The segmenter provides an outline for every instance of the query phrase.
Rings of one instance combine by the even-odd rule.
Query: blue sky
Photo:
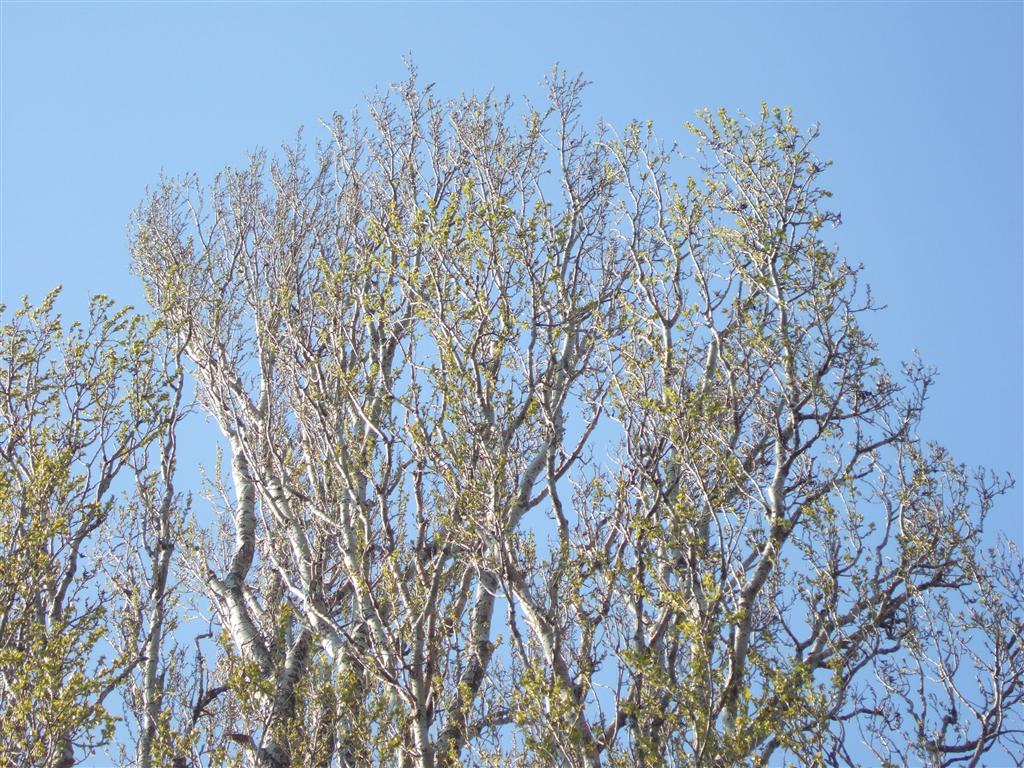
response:
[[[10,304],[26,293],[35,300],[59,281],[65,285],[64,314],[75,317],[95,291],[142,304],[140,287],[129,274],[125,226],[131,212],[160,173],[196,172],[206,179],[226,164],[239,164],[254,147],[276,148],[304,124],[318,136],[318,119],[357,106],[364,94],[404,75],[402,56],[411,50],[425,80],[437,82],[441,95],[487,90],[539,97],[541,80],[556,61],[592,80],[585,108],[590,115],[620,125],[631,118],[652,119],[663,138],[686,138],[682,125],[701,106],[755,109],[761,100],[793,107],[799,123],[822,123],[821,154],[836,161],[828,179],[845,222],[836,239],[848,260],[863,263],[877,299],[891,308],[869,321],[886,358],[896,363],[916,349],[942,372],[924,423],[924,435],[945,442],[961,460],[1023,475],[1022,440],[1022,3],[814,4],[380,4],[2,3],[2,203],[0,207],[0,301]],[[1021,539],[1021,495],[1018,491],[997,510],[997,523]]]

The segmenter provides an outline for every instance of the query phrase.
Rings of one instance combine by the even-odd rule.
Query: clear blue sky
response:
[[[81,313],[89,294],[102,291],[120,300],[141,303],[141,291],[129,273],[125,222],[158,173],[197,172],[206,179],[225,164],[242,162],[247,149],[280,146],[303,123],[315,134],[318,119],[356,106],[362,95],[405,74],[401,56],[411,50],[425,80],[437,82],[441,95],[492,88],[517,96],[539,93],[539,83],[555,61],[590,78],[587,111],[620,125],[630,118],[653,119],[663,138],[685,137],[681,125],[701,106],[755,109],[761,100],[793,106],[799,122],[823,124],[820,153],[836,161],[828,179],[845,220],[836,238],[848,260],[863,263],[876,297],[891,309],[870,322],[886,359],[898,362],[916,348],[943,372],[924,423],[924,435],[944,442],[961,460],[1023,475],[1022,456],[1022,3],[814,4],[371,4],[2,3],[2,196],[0,230],[0,302],[14,303],[22,293],[36,299],[58,282],[65,284],[65,315]],[[998,524],[1021,540],[1021,493],[1016,491],[997,511]]]

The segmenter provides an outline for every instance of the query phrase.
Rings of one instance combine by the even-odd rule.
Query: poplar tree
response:
[[[137,515],[139,502],[154,501],[166,518],[178,501],[167,481],[174,471],[174,429],[183,410],[181,370],[161,358],[150,321],[102,296],[92,299],[86,321],[65,324],[55,309],[59,288],[33,307],[26,301],[0,325],[0,766],[71,767],[113,740],[119,706],[113,706],[136,671],[144,667],[153,692],[164,631],[151,617],[166,609],[166,569],[177,531]],[[111,556],[153,562],[154,580],[124,578],[112,566]],[[132,518],[138,535],[119,537],[115,522]],[[132,634],[132,643],[116,643],[116,620]],[[153,457],[163,463],[163,482],[146,469]],[[140,606],[136,616],[119,614],[115,606],[129,602]]]
[[[1021,558],[1009,540],[987,549],[984,518],[1009,481],[967,469],[916,433],[934,374],[924,363],[886,366],[860,319],[875,309],[857,266],[841,258],[830,234],[840,221],[821,182],[829,164],[814,154],[818,128],[800,129],[787,110],[765,107],[757,114],[702,113],[690,128],[698,146],[692,158],[657,140],[649,123],[587,129],[581,119],[582,79],[554,73],[547,105],[518,116],[511,101],[488,96],[439,101],[413,77],[369,102],[368,119],[334,117],[327,142],[310,146],[299,140],[274,159],[260,152],[206,186],[194,177],[162,181],[139,209],[133,225],[134,263],[162,324],[190,362],[201,404],[220,430],[230,471],[212,473],[216,518],[192,572],[214,609],[222,643],[204,715],[220,722],[219,760],[259,766],[476,765],[656,766],[855,765],[870,748],[882,764],[978,765],[989,749],[1020,750],[1024,662]]]

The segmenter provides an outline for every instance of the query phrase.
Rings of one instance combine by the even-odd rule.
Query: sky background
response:
[[[631,118],[652,119],[661,138],[688,140],[683,124],[704,106],[755,111],[761,101],[793,107],[798,124],[822,123],[818,154],[835,161],[825,180],[845,221],[834,237],[846,259],[862,263],[876,299],[890,308],[866,320],[884,358],[895,365],[915,350],[941,371],[921,433],[948,446],[959,460],[1024,477],[1022,454],[1022,209],[1023,3],[816,4],[374,4],[24,3],[0,2],[0,194],[0,303],[15,304],[23,293],[35,301],[59,282],[66,286],[61,305],[66,318],[82,317],[89,295],[99,292],[143,306],[141,287],[129,273],[126,223],[146,191],[160,176],[196,172],[203,180],[260,146],[275,150],[305,124],[308,138],[326,136],[318,121],[336,111],[347,113],[375,88],[404,77],[403,55],[411,52],[425,82],[436,82],[439,96],[490,90],[542,100],[542,80],[555,62],[592,80],[584,113],[622,127]],[[993,516],[995,526],[1022,541],[1022,494],[1018,489],[1000,503]]]

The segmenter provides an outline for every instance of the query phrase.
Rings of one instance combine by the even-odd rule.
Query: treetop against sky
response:
[[[491,90],[543,100],[542,79],[555,61],[593,81],[584,105],[590,123],[602,118],[619,128],[631,119],[651,119],[665,140],[685,139],[682,123],[704,106],[756,111],[761,101],[793,107],[799,123],[822,123],[821,156],[836,159],[828,184],[844,217],[842,248],[852,262],[864,262],[878,301],[895,308],[866,321],[891,362],[910,357],[914,348],[941,372],[924,428],[927,434],[957,447],[962,460],[1022,473],[1021,346],[1021,8],[1016,3],[758,4],[529,5],[409,4],[133,4],[9,2],[2,6],[2,230],[0,234],[0,301],[13,305],[23,293],[37,300],[59,282],[65,284],[65,311],[83,315],[89,294],[100,292],[143,306],[141,287],[128,273],[124,227],[143,190],[162,174],[198,173],[205,179],[257,147],[278,148],[303,123],[310,138],[324,135],[317,122],[358,105],[367,93],[404,75],[403,55],[412,51],[426,81],[437,81],[442,96]],[[1003,526],[1019,529],[1019,494]]]
[[[1021,678],[1020,497],[1003,473],[1021,474],[1021,6],[869,6],[63,5],[3,5],[3,183],[0,270],[5,376],[3,547],[7,564],[0,646],[7,720],[0,742],[14,760],[66,765],[119,752],[142,765],[477,764],[511,759],[572,765],[858,763],[868,759],[964,764],[1019,755]],[[63,281],[59,320],[43,294]],[[412,48],[421,76],[407,75],[400,54]],[[146,309],[159,325],[119,308],[126,300]],[[40,309],[11,314],[24,292]],[[205,630],[188,618],[213,611]]]

